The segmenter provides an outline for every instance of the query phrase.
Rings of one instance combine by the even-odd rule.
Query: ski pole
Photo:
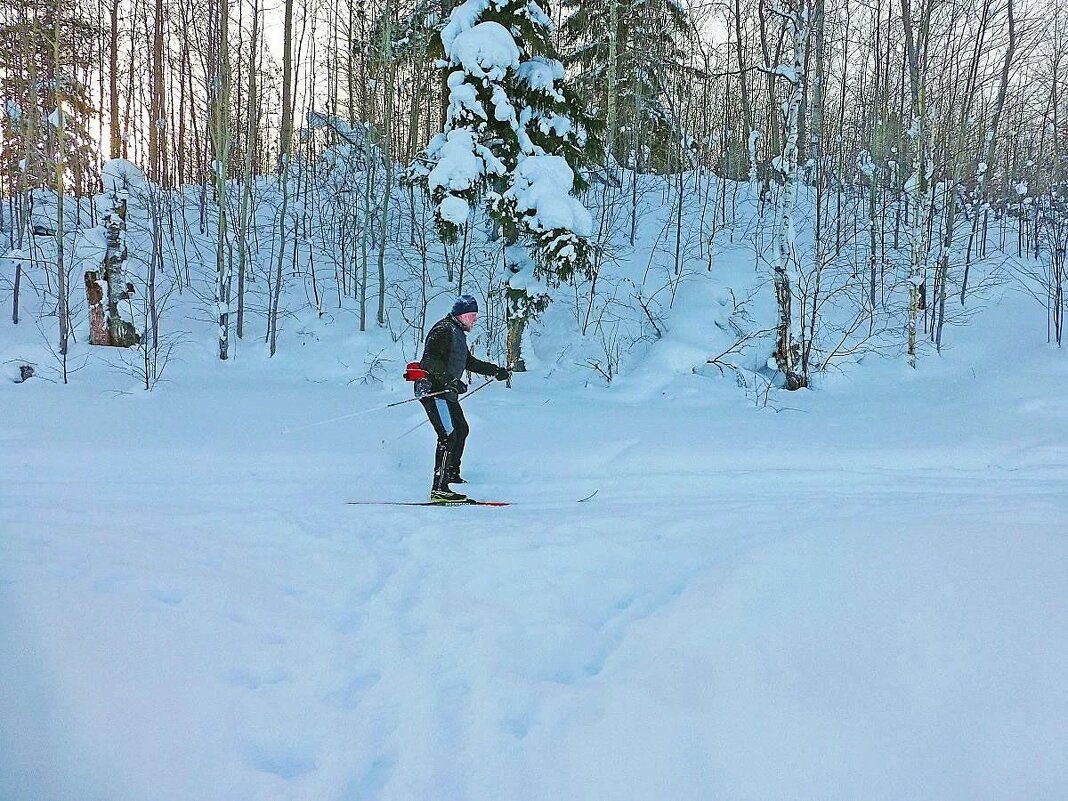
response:
[[[476,388],[468,392],[462,396],[465,399],[469,397],[492,383],[494,383],[495,379],[489,377],[483,384]]]
[[[411,428],[389,441],[390,442],[395,442],[413,432],[429,422],[429,418],[428,418],[421,421]],[[491,378],[478,387],[466,393],[462,397],[464,400],[494,382],[494,379]],[[428,395],[423,397],[432,397]]]
[[[378,411],[382,411],[390,408],[415,401],[447,394],[448,390],[446,390],[418,397],[415,397],[351,413],[332,418],[298,426],[285,428],[282,432],[283,435],[293,432],[352,418]]]

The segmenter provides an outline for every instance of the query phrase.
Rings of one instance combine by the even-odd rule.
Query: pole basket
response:
[[[428,374],[421,366],[419,362],[413,362],[408,364],[405,370],[404,377],[405,381],[418,381],[427,378]]]

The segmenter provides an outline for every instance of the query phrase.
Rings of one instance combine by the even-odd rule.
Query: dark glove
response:
[[[454,391],[458,394],[464,394],[467,390],[467,385],[460,379],[452,379],[447,386],[448,389]]]
[[[509,379],[511,375],[511,370],[507,369],[508,368],[498,366],[494,378],[499,381],[505,381]]]

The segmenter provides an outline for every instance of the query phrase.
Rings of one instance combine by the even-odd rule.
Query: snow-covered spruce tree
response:
[[[687,13],[678,0],[563,0],[570,14],[563,25],[568,41],[575,43],[575,50],[567,56],[568,65],[577,69],[575,89],[607,124],[606,150],[620,164],[628,164],[631,154],[639,154],[638,138],[650,148],[647,167],[661,169],[671,157],[672,146],[681,136],[664,102],[665,86],[671,72],[683,70],[688,58],[678,41],[691,26]]]
[[[505,238],[509,280],[507,295],[509,360],[515,369],[523,370],[521,343],[524,326],[548,305],[548,287],[589,268],[586,238],[591,232],[591,215],[571,193],[586,186],[576,170],[601,158],[597,127],[576,95],[564,84],[564,68],[552,42],[553,25],[545,8],[534,0],[468,0],[455,8],[435,37],[442,58],[436,64],[447,71],[448,105],[443,131],[435,135],[408,171],[407,180],[425,187],[433,200],[438,231],[444,242],[453,243],[472,216],[472,208],[482,204]],[[532,259],[516,257],[516,246],[524,247]]]

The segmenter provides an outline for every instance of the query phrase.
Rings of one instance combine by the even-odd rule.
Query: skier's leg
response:
[[[469,433],[469,427],[461,406],[458,401],[448,401],[447,404],[453,428],[450,438],[450,460],[449,471],[450,477],[457,477],[461,475],[460,468],[466,440]]]
[[[450,455],[448,440],[444,441],[439,441],[436,446],[432,491],[441,491],[448,490]]]
[[[432,491],[448,489],[447,483],[449,466],[451,462],[450,454],[453,429],[452,419],[446,403],[439,398],[420,400],[437,435]]]

